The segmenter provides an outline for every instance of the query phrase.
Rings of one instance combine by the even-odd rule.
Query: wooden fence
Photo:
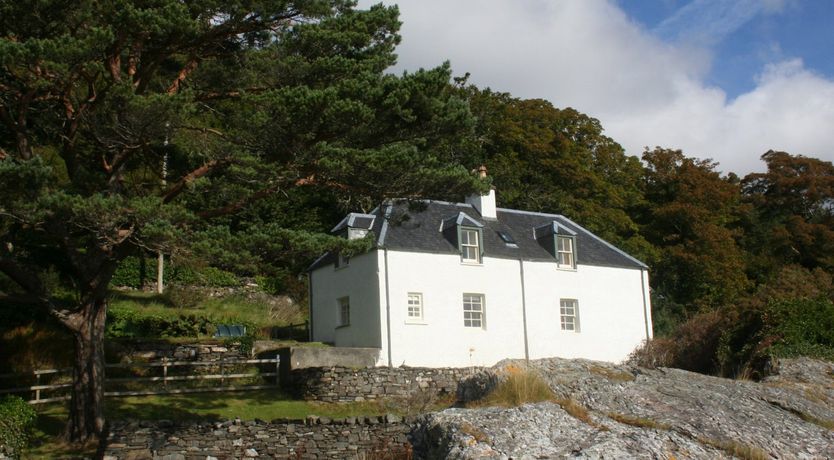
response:
[[[202,362],[186,361],[169,361],[166,357],[158,362],[140,364],[122,363],[105,365],[107,369],[142,368],[161,368],[162,375],[149,377],[126,377],[106,378],[105,385],[109,383],[144,382],[144,383],[161,382],[162,389],[131,391],[106,391],[105,396],[126,396],[206,392],[245,391],[278,387],[280,357],[277,357],[269,359],[226,360]],[[59,374],[71,374],[73,368],[36,370],[25,374],[0,374],[0,379],[35,377],[35,385],[12,388],[0,388],[0,394],[13,393],[33,393],[35,397],[27,402],[37,404],[65,400],[70,396],[43,398],[41,392],[52,391],[72,387],[71,383],[41,384],[42,376],[53,376]],[[169,375],[169,368],[184,366],[212,366],[219,367],[219,374],[173,375]],[[200,380],[219,380],[221,387],[179,388],[168,388],[168,382],[185,381],[198,381]],[[252,373],[235,373],[227,370],[246,364],[271,364],[275,371]],[[227,385],[230,380],[255,377],[272,378],[273,384],[231,386]]]

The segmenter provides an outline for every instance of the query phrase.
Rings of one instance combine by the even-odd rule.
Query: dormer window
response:
[[[560,267],[571,268],[575,268],[574,241],[574,236],[566,236],[558,235],[556,239],[557,243],[558,263]]]
[[[555,221],[549,223],[534,229],[534,234],[536,239],[542,247],[548,251],[556,260],[558,269],[576,269],[576,232]]]
[[[372,214],[350,213],[338,224],[331,230],[331,232],[349,240],[360,239],[365,237],[370,231],[374,224],[376,216]]]
[[[482,264],[484,250],[483,245],[483,224],[461,212],[443,220],[440,226],[440,231],[451,244],[457,247],[461,257],[461,262],[467,264]]]
[[[460,248],[462,261],[465,263],[481,264],[481,250],[480,229],[460,228]]]

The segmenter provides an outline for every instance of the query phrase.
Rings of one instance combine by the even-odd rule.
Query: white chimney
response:
[[[493,219],[497,219],[496,201],[494,188],[491,188],[487,194],[483,195],[472,195],[466,198],[466,203],[471,205],[480,213],[483,218]],[[478,170],[481,179],[485,179],[487,176],[487,171],[486,167],[482,165]]]

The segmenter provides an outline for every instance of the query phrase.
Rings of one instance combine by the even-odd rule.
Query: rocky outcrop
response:
[[[782,361],[778,375],[761,382],[739,381],[706,376],[676,369],[646,369],[580,360],[547,359],[529,362],[508,361],[473,379],[474,386],[458,393],[475,395],[488,389],[490,382],[501,381],[502,369],[527,367],[539,373],[557,395],[557,402],[533,404],[512,408],[452,409],[420,417],[412,434],[415,452],[428,458],[599,458],[834,458],[834,364],[806,359]]]

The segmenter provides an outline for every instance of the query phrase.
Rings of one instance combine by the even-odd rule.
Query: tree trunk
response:
[[[65,433],[66,438],[73,442],[83,442],[102,437],[105,433],[104,404],[104,376],[105,378],[103,339],[105,329],[106,309],[106,298],[92,299],[85,303],[80,310],[69,319],[68,324],[74,335],[75,341],[75,360],[69,418]]]

